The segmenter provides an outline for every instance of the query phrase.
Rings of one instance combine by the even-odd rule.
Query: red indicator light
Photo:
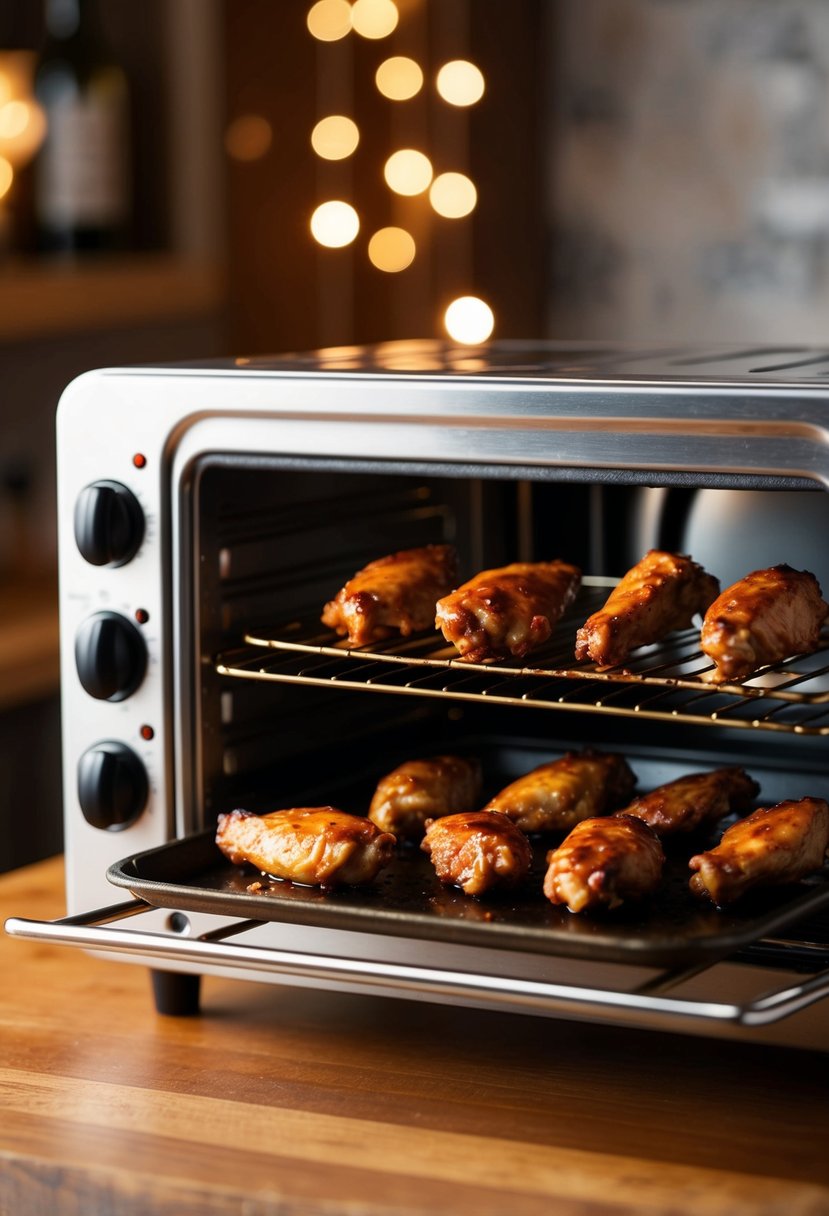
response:
[[[148,611],[142,608],[136,610],[134,615],[137,622],[142,625],[146,624],[150,620],[150,615]]]
[[[149,741],[153,739],[155,733],[153,728],[149,725],[143,725],[139,732],[142,739]]]
[[[143,469],[147,463],[147,459],[145,455],[139,452],[134,454],[132,461],[133,465],[138,469]]]

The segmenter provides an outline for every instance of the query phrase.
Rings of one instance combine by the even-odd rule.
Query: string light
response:
[[[253,162],[265,156],[269,150],[272,142],[272,129],[270,124],[264,117],[254,114],[246,114],[238,117],[231,122],[226,129],[224,142],[226,151],[232,159],[242,162]]]
[[[452,60],[443,65],[437,74],[436,85],[439,94],[447,103],[459,107],[467,107],[476,103],[483,96],[485,85],[483,74],[478,67],[466,60]]]
[[[427,189],[432,179],[433,170],[429,158],[415,149],[401,149],[391,155],[386,162],[384,168],[384,177],[390,189],[399,194],[407,196],[413,196],[421,193]]]
[[[375,75],[376,85],[381,94],[391,100],[398,101],[408,100],[419,92],[423,84],[423,71],[415,60],[402,56],[395,56],[384,61],[378,68]]]
[[[340,200],[331,200],[319,205],[312,214],[310,225],[312,234],[319,244],[332,248],[341,248],[352,243],[359,232],[360,224],[358,213],[350,204]]]
[[[461,296],[452,301],[445,311],[444,318],[445,327],[450,337],[456,342],[468,345],[475,345],[485,342],[494,330],[494,313],[486,302],[476,296]]]
[[[13,167],[5,157],[0,156],[0,198],[4,197],[11,187],[14,177]]]
[[[336,41],[346,36],[351,31],[351,6],[347,0],[319,0],[310,9],[306,18],[307,26],[312,36],[321,41]]]
[[[358,145],[360,137],[359,129],[353,120],[343,115],[330,115],[320,120],[313,129],[311,136],[311,144],[317,155],[328,160],[341,160],[351,155]]]
[[[388,273],[397,273],[407,268],[414,259],[416,251],[415,241],[409,232],[399,227],[385,227],[374,233],[369,242],[368,249],[369,259],[376,268]]]
[[[351,24],[355,32],[368,39],[381,39],[391,34],[398,24],[399,16],[397,7],[393,0],[354,0],[350,14]]]
[[[477,190],[470,178],[458,172],[447,172],[436,177],[430,187],[429,198],[433,209],[444,218],[455,219],[464,217],[472,212],[477,203]]]

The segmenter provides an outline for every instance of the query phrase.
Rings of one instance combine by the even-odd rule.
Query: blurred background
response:
[[[0,0],[0,840],[0,871],[61,848],[55,578],[54,412],[61,390],[77,373],[95,366],[285,351],[413,337],[623,339],[677,343],[732,340],[822,343],[829,313],[829,5],[820,0],[230,0]]]

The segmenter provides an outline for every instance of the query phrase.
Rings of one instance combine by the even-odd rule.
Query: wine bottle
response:
[[[123,249],[127,243],[130,214],[129,96],[126,75],[107,48],[94,0],[45,0],[46,37],[36,68],[35,91],[47,117],[47,134],[35,167],[35,209],[39,248],[45,252],[78,253]]]

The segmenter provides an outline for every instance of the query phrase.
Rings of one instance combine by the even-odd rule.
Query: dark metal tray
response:
[[[261,892],[247,889],[261,877],[253,868],[230,865],[215,844],[210,830],[127,858],[109,868],[108,880],[157,907],[263,921],[276,921],[482,947],[665,967],[710,964],[759,938],[772,935],[829,903],[829,873],[826,869],[800,883],[750,894],[731,910],[719,911],[696,900],[689,892],[687,858],[702,842],[669,856],[662,886],[648,902],[602,915],[574,915],[549,903],[541,892],[546,846],[538,845],[530,877],[511,893],[476,899],[438,883],[428,858],[413,846],[400,846],[397,856],[370,886],[329,891],[264,880]]]

